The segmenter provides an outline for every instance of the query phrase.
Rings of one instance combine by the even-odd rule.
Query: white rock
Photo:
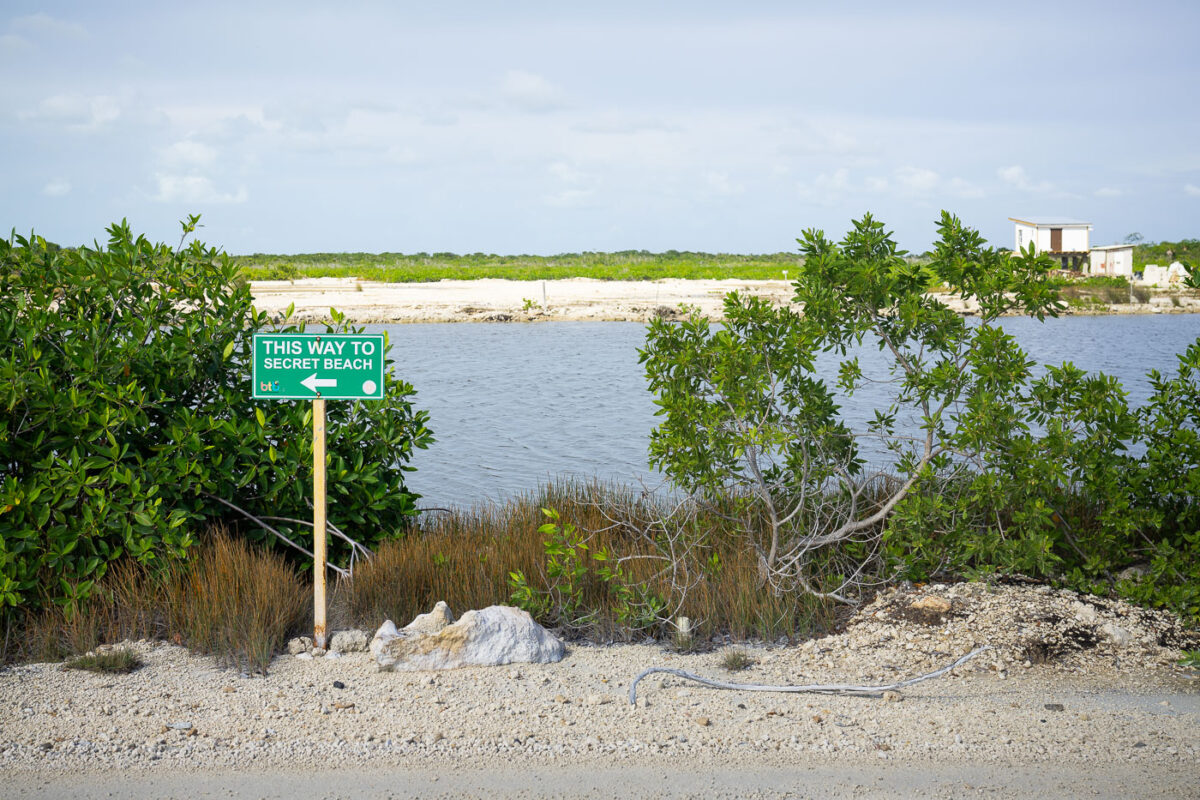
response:
[[[361,630],[353,629],[334,632],[329,649],[333,652],[342,653],[359,652],[367,650],[368,644],[367,633]]]
[[[393,621],[389,619],[382,624],[375,634],[369,645],[369,650],[373,658],[376,657],[383,643],[400,635]]]
[[[438,601],[429,613],[419,615],[401,630],[401,635],[426,634],[436,633],[456,621],[447,604],[443,601]]]
[[[313,642],[311,638],[307,637],[297,637],[288,642],[287,648],[290,655],[298,655],[302,653],[310,652],[313,646]]]
[[[477,611],[468,611],[459,620],[432,633],[394,637],[383,642],[375,657],[380,669],[405,671],[447,669],[465,666],[489,666],[513,663],[549,663],[561,660],[565,651],[563,643],[536,622],[523,610],[505,606],[493,606]]]
[[[1110,641],[1118,647],[1125,647],[1130,641],[1132,637],[1128,631],[1112,622],[1109,622],[1100,627],[1101,633],[1108,637]]]
[[[1089,625],[1094,625],[1098,623],[1099,619],[1096,608],[1078,601],[1075,601],[1072,606],[1075,618],[1081,623]]]

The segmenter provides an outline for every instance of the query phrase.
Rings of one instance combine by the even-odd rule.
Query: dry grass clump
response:
[[[281,554],[257,548],[216,529],[184,560],[174,561],[156,570],[130,561],[117,562],[99,582],[87,601],[66,607],[55,606],[14,621],[7,637],[3,660],[54,661],[95,650],[100,645],[140,639],[165,639],[187,645],[191,650],[217,656],[222,663],[248,670],[265,671],[274,653],[282,649],[287,637],[311,619],[310,589]]]
[[[93,652],[66,661],[64,667],[71,669],[78,669],[100,673],[121,674],[129,673],[142,666],[143,661],[136,653],[127,648],[118,648],[112,650]]]
[[[310,591],[281,553],[255,548],[220,531],[206,542],[194,562],[173,564],[168,571],[164,584],[166,627],[193,651],[217,656],[222,663],[247,670],[265,672],[274,653],[282,649],[289,635],[300,628],[310,616]]]
[[[721,665],[726,671],[733,672],[741,671],[747,669],[756,662],[746,650],[739,648],[734,648],[726,651],[723,655],[721,661]]]
[[[664,525],[669,510],[664,502],[631,490],[592,483],[557,483],[502,505],[430,516],[405,538],[383,543],[373,558],[356,566],[352,579],[340,581],[334,590],[331,617],[336,625],[374,629],[386,618],[402,625],[444,599],[456,614],[494,604],[513,604],[512,572],[523,574],[534,589],[552,598],[550,611],[534,616],[566,633],[598,641],[625,640],[641,637],[672,638],[675,618],[686,616],[692,620],[692,636],[699,643],[718,633],[740,639],[800,638],[825,628],[831,619],[829,605],[798,593],[777,594],[762,586],[755,556],[729,522],[715,514],[693,514]],[[557,509],[561,525],[573,524],[587,549],[580,551],[583,568],[569,593],[548,567],[543,508]],[[603,580],[599,570],[604,565],[620,567],[623,578],[618,582]],[[572,601],[583,613],[565,613],[561,605]],[[612,554],[605,563],[593,560],[594,553]],[[633,596],[619,590],[618,583],[635,588]],[[662,603],[650,613],[645,601]],[[688,545],[684,545],[680,529],[685,527]]]

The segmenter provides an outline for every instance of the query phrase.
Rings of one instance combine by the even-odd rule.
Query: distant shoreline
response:
[[[295,306],[290,319],[297,322],[329,322],[331,307],[346,315],[346,320],[358,324],[465,322],[621,321],[644,322],[656,316],[681,317],[685,307],[695,308],[711,320],[721,320],[724,296],[732,290],[781,304],[790,301],[792,286],[784,280],[701,280],[609,281],[584,278],[522,281],[497,279],[449,280],[427,283],[381,283],[348,278],[309,278],[296,280],[256,281],[250,284],[256,308],[272,315],[282,315],[291,303]],[[1112,304],[1091,304],[1069,307],[1064,315],[1112,315],[1172,313],[1200,313],[1200,296],[1154,289],[1148,303]],[[945,302],[964,316],[976,311],[972,302],[949,296]]]

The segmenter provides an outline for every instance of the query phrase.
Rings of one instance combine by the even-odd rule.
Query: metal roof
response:
[[[1092,223],[1063,217],[1025,217],[1021,218],[1009,217],[1009,220],[1038,227],[1070,227],[1083,226],[1092,227]]]
[[[1099,246],[1093,246],[1092,250],[1110,250],[1129,249],[1133,249],[1135,245],[1133,244],[1113,244],[1115,245]]]

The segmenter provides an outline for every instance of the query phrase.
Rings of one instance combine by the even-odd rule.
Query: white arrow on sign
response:
[[[320,387],[337,388],[337,378],[317,378],[316,372],[302,381],[301,384],[306,387],[312,392],[317,393]]]

